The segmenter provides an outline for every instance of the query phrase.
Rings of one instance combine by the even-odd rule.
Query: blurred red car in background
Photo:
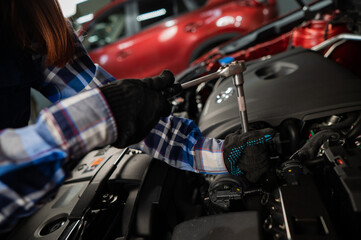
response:
[[[285,51],[291,48],[300,47],[310,49],[326,40],[341,34],[351,32],[350,28],[345,24],[332,24],[339,18],[340,10],[328,11],[329,7],[333,4],[331,0],[307,0],[308,4],[298,6],[298,8],[293,9],[288,12],[275,21],[265,25],[258,29],[246,35],[235,38],[217,46],[200,57],[189,65],[194,66],[179,74],[178,79],[188,75],[187,71],[194,72],[195,67],[202,67],[202,71],[198,70],[197,74],[216,71],[220,66],[228,61],[239,60],[250,61],[261,58],[267,58],[271,56]],[[336,48],[332,50],[339,59],[334,60],[352,71],[361,77],[361,70],[353,61],[351,56],[360,52],[358,47],[351,47],[352,42]],[[300,4],[303,1],[295,1]],[[325,12],[322,16],[319,12]],[[350,56],[345,58],[345,54]],[[332,58],[331,53],[328,57]],[[199,76],[190,76],[195,78]]]
[[[187,68],[192,61],[214,47],[225,41],[237,36],[243,35],[269,22],[277,16],[277,11],[275,0],[190,0],[160,0],[156,1],[144,0],[115,0],[97,12],[93,20],[84,25],[79,34],[81,39],[91,58],[118,79],[131,78],[140,78],[157,75],[164,69],[168,69],[176,74]]]

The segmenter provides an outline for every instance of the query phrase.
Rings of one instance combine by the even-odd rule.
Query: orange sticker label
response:
[[[89,165],[92,166],[96,166],[100,164],[104,158],[99,158],[95,160]]]

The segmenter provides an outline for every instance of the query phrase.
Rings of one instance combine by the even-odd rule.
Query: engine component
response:
[[[311,48],[313,49],[311,50],[318,51],[322,50],[337,42],[341,40],[348,40],[357,41],[361,41],[361,36],[356,34],[340,34],[325,41]]]
[[[218,215],[206,216],[196,219],[189,220],[177,225],[172,236],[171,240],[202,240],[200,239],[215,240],[223,239],[232,240],[244,239],[251,240],[258,240],[262,239],[262,235],[260,231],[259,224],[259,214],[255,211],[246,211],[242,212],[239,212],[222,214]]]
[[[319,132],[318,132],[301,148],[293,154],[290,158],[291,159],[301,160],[302,161],[311,160],[315,158],[322,144],[326,142],[328,140],[336,141],[340,138],[340,134],[335,131],[329,130],[323,130]]]
[[[301,239],[302,237],[306,237],[306,239],[337,239],[336,233],[332,224],[331,220],[321,199],[317,189],[311,176],[300,176],[300,186],[281,186],[279,189],[279,198],[281,205],[281,209],[276,209],[281,212],[284,220],[284,232],[286,236],[286,239]]]
[[[230,206],[231,201],[234,200],[238,200],[242,199],[244,193],[243,192],[243,188],[242,186],[239,178],[230,175],[222,176],[220,175],[215,178],[211,183],[209,187],[209,198],[212,204],[224,210],[228,210]]]
[[[301,174],[305,174],[305,170],[302,164],[297,160],[291,160],[284,162],[281,166],[281,170],[280,172],[281,176],[285,179],[288,185],[298,185],[298,181],[299,177]]]
[[[93,151],[89,153],[78,163],[52,200],[47,203],[33,215],[26,219],[11,232],[8,239],[14,240],[27,238],[32,240],[41,239],[45,240],[62,239],[79,239],[81,234],[85,231],[88,237],[82,236],[82,239],[99,239],[106,236],[99,232],[90,222],[95,221],[95,226],[103,224],[108,226],[107,234],[115,230],[110,228],[112,221],[116,221],[120,225],[125,222],[120,220],[121,214],[127,197],[127,193],[126,189],[138,188],[152,158],[144,154],[135,154],[131,150],[125,149],[121,150],[116,148],[111,147]],[[101,220],[96,220],[97,214]],[[119,225],[116,229],[119,231]],[[117,179],[121,179],[120,183]]]
[[[245,81],[244,88],[247,93],[248,122],[265,122],[273,126],[278,126],[284,119],[293,118],[305,121],[361,109],[361,96],[359,92],[361,85],[360,79],[338,64],[312,51],[298,48],[274,56],[267,60],[249,65],[244,74]],[[220,103],[216,103],[216,96],[227,89],[233,86],[232,79],[226,78],[213,90],[206,103],[198,123],[199,127],[205,136],[220,138],[240,128],[239,118],[237,112],[237,100],[235,96],[231,96],[226,100]]]
[[[345,191],[349,197],[350,204],[354,212],[361,213],[361,189],[357,186],[361,186],[361,149],[355,148],[347,150],[341,146],[329,146],[325,148],[325,154],[328,160],[332,163],[334,172],[338,177]]]
[[[347,135],[347,139],[351,142],[355,141],[356,139],[360,137],[361,133],[361,112],[360,112],[355,122],[351,125],[350,130]]]
[[[274,240],[282,239],[286,239],[285,224],[282,209],[281,198],[280,200],[279,190],[275,191],[271,194],[267,194],[263,195],[262,202],[262,204],[266,206],[268,209],[269,213],[268,217],[264,220],[263,227],[264,230],[272,235]]]

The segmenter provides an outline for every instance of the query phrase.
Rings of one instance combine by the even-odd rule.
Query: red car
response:
[[[159,74],[164,69],[168,69],[176,74],[188,67],[190,62],[220,43],[237,36],[245,34],[269,22],[277,16],[277,10],[275,0],[262,1],[256,0],[171,0],[160,0],[156,1],[144,0],[115,0],[97,12],[93,20],[85,25],[80,32],[80,36],[92,59],[103,67],[114,76],[119,79],[128,78],[140,78]]]
[[[307,0],[308,11],[301,5],[293,9],[294,5],[290,5],[291,9],[285,15],[281,16],[278,20],[268,24],[246,35],[233,39],[218,46],[201,56],[189,65],[194,66],[199,65],[204,69],[211,72],[218,69],[220,65],[224,63],[224,61],[239,60],[249,61],[273,55],[287,50],[292,47],[301,47],[310,49],[316,45],[321,43],[327,39],[343,33],[347,33],[350,31],[347,26],[341,24],[329,27],[334,18],[339,15],[339,10],[326,14],[321,17],[319,13],[328,9],[333,2],[329,0]],[[185,76],[185,73],[180,74]]]

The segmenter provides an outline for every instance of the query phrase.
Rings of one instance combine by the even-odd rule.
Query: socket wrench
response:
[[[179,93],[183,90],[188,88],[193,87],[205,82],[218,78],[224,78],[232,76],[233,78],[233,84],[235,85],[237,92],[237,97],[239,110],[242,126],[242,132],[244,133],[249,130],[248,124],[248,120],[247,111],[244,92],[243,85],[244,82],[243,73],[246,69],[244,61],[234,61],[226,65],[220,67],[217,71],[195,79],[185,83],[181,84],[177,84],[171,89],[167,90],[167,95],[173,96]]]

